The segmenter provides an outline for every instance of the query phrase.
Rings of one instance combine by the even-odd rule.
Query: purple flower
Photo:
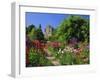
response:
[[[70,39],[70,44],[73,46],[77,44],[78,42],[77,38],[74,38],[74,37]]]

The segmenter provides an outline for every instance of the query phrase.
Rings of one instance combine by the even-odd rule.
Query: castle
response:
[[[51,25],[47,25],[45,29],[45,34],[44,32],[45,38],[47,38],[48,39],[51,35],[52,37],[53,27]]]

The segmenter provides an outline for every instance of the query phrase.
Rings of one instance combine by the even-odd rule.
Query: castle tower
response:
[[[47,25],[47,27],[45,29],[45,38],[50,38],[48,37],[52,36],[53,28],[52,29],[51,25]]]

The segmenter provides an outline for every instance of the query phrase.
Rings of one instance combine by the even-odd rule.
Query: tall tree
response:
[[[26,33],[27,31],[27,35],[31,41],[32,40],[33,40],[37,38],[36,33],[36,29],[35,25],[29,25],[27,28]]]
[[[44,35],[41,28],[41,24],[40,24],[38,29],[36,30],[37,40],[44,40]]]
[[[55,34],[57,39],[59,39],[57,40],[64,42],[62,41],[66,41],[69,42],[67,41],[74,37],[75,38],[79,40],[77,41],[85,41],[85,40],[89,41],[89,20],[86,19],[81,17],[82,16],[77,16],[73,15],[75,16],[71,16],[68,18],[64,19],[60,25],[59,25]]]

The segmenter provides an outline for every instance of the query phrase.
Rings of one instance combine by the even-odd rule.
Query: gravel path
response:
[[[52,64],[56,66],[61,65],[59,61],[59,60],[56,59],[48,49],[44,49],[44,50],[47,55],[47,57],[46,58],[51,61]]]

